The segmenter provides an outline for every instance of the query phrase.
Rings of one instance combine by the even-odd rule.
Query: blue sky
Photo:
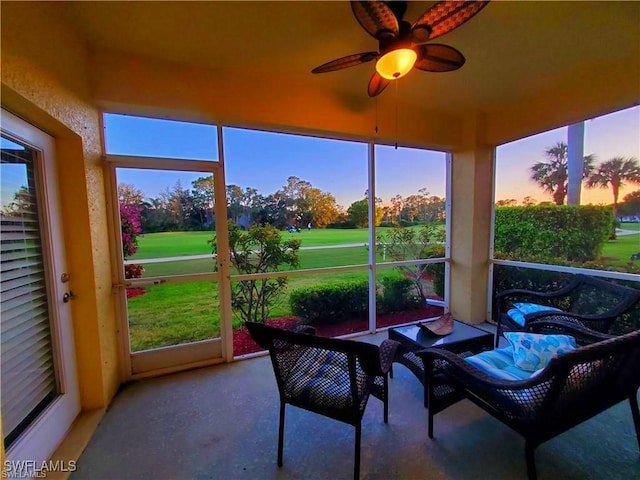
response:
[[[14,197],[14,193],[18,191],[20,187],[28,183],[26,167],[23,163],[11,164],[13,163],[1,163],[0,168],[1,187],[0,190],[0,206],[2,207],[11,203]],[[24,147],[4,137],[0,137],[0,148],[12,150],[24,150]]]
[[[270,194],[281,188],[289,176],[294,175],[335,196],[338,203],[345,207],[362,197],[367,187],[367,144],[224,127],[226,183],[255,188],[262,194]],[[107,153],[210,160],[217,160],[217,134],[214,126],[107,114],[105,118]],[[376,146],[376,193],[386,204],[394,195],[408,196],[425,187],[432,195],[445,196],[445,153],[413,149]],[[551,200],[529,178],[529,167],[544,158],[544,151],[559,141],[566,141],[568,131],[565,127],[499,146],[497,150],[496,199],[514,198],[520,201],[527,195],[542,200]],[[594,154],[600,162],[618,155],[640,158],[640,106],[587,121],[585,125],[585,154]],[[151,197],[180,180],[183,187],[190,187],[192,182],[201,173],[137,171],[119,169],[118,181],[133,184]],[[612,195],[608,190],[583,190],[582,203],[609,203]],[[621,196],[638,187],[624,188]]]
[[[496,199],[514,198],[520,201],[527,195],[540,200],[551,200],[551,196],[546,194],[529,179],[529,168],[537,162],[545,160],[544,150],[560,141],[567,142],[567,127],[563,127],[497,147],[496,160]],[[617,156],[640,158],[640,107],[634,107],[585,121],[585,132],[584,155],[595,154],[596,164]],[[586,189],[583,186],[581,203],[609,203],[613,201],[611,191],[602,189]],[[636,185],[621,189],[620,200],[626,194],[640,187]]]
[[[346,208],[354,201],[362,198],[367,187],[367,144],[233,128],[223,128],[225,151],[227,183],[256,188],[261,194],[270,194],[281,188],[289,176],[294,175],[335,196],[338,203]],[[216,126],[119,115],[105,114],[105,139],[108,153],[208,160],[215,161],[218,156]],[[383,146],[376,146],[376,193],[387,204],[392,197],[398,194],[406,197],[425,187],[431,195],[445,196],[445,154],[441,152]],[[529,169],[535,162],[543,160],[546,148],[567,139],[567,128],[563,127],[497,147],[496,199],[513,198],[520,201],[527,195],[539,200],[550,200],[550,196],[541,191],[529,178]],[[640,106],[585,121],[585,154],[595,154],[598,162],[617,156],[640,158]],[[196,173],[119,169],[118,181],[133,184],[151,198],[172,186],[179,180],[184,188],[191,188],[191,182],[204,174]],[[8,203],[24,178],[24,173],[4,164],[1,168],[3,178],[2,205]],[[610,190],[582,189],[582,203],[610,203],[612,199]],[[620,198],[640,186],[628,186],[621,190]],[[11,148],[8,140],[2,139],[2,147]]]
[[[338,203],[346,208],[354,201],[362,199],[367,188],[367,167],[368,146],[364,143],[301,136],[225,127],[223,131],[225,158],[226,183],[255,188],[264,195],[280,190],[290,176],[296,176],[335,196]],[[207,160],[217,160],[217,139],[215,127],[171,121],[149,119],[107,114],[105,120],[107,153]],[[398,194],[406,195],[417,194],[419,189],[426,188],[431,195],[445,196],[445,153],[414,149],[377,146],[376,150],[377,164],[377,195],[385,201]],[[180,181],[183,187],[188,187],[202,173],[168,172],[157,172],[146,170],[118,169],[118,181],[132,184],[151,197]]]

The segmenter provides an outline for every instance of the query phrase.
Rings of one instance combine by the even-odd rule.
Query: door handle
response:
[[[76,298],[75,294],[71,291],[67,292],[65,292],[62,299],[64,303],[68,303],[69,301],[74,299]]]

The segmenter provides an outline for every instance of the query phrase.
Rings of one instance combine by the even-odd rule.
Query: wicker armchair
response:
[[[637,400],[637,393],[640,386],[640,330],[616,337],[592,331],[581,326],[565,322],[549,322],[537,321],[528,325],[527,331],[534,333],[560,333],[574,336],[581,347],[553,359],[542,371],[524,380],[504,380],[487,374],[458,356],[441,349],[428,349],[418,352],[425,364],[428,387],[428,436],[433,439],[433,416],[465,397],[517,432],[525,438],[525,455],[528,479],[536,479],[534,451],[539,445],[625,400],[629,401],[639,447],[640,449],[640,413]]]
[[[503,331],[524,330],[523,326],[517,324],[506,312],[515,302],[524,302],[541,304],[560,309],[562,313],[544,312],[529,313],[525,316],[525,327],[528,322],[535,320],[569,320],[574,319],[591,329],[607,333],[613,322],[632,307],[640,298],[640,290],[616,284],[593,277],[584,275],[575,275],[571,282],[564,287],[555,291],[543,292],[518,289],[506,290],[496,295],[497,321],[496,348]]]
[[[282,467],[285,405],[288,404],[320,414],[354,426],[356,430],[354,478],[359,479],[360,459],[361,420],[370,394],[384,402],[384,423],[388,422],[388,374],[399,343],[386,339],[380,347],[367,343],[322,337],[279,329],[256,323],[246,322],[248,330],[259,345],[269,351],[280,395],[280,411],[277,464]]]

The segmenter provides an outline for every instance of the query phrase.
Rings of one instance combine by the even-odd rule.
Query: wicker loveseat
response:
[[[280,467],[283,462],[283,446],[285,405],[288,404],[353,425],[355,429],[355,450],[354,479],[359,479],[360,459],[361,422],[370,394],[384,402],[384,423],[388,422],[388,374],[399,343],[391,340],[384,340],[380,347],[368,343],[314,336],[314,329],[306,327],[305,333],[284,330],[256,323],[246,322],[247,329],[258,344],[269,351],[280,395],[280,412],[277,462]]]
[[[552,359],[545,368],[525,379],[509,380],[490,375],[467,360],[441,349],[428,349],[418,352],[425,363],[428,401],[428,436],[433,439],[433,416],[462,399],[470,400],[520,434],[525,438],[525,455],[528,479],[536,479],[534,451],[539,445],[625,400],[629,401],[639,447],[640,449],[640,414],[637,401],[637,393],[640,386],[640,330],[616,337],[596,332],[570,322],[556,321],[533,321],[526,327],[529,333],[564,334],[573,336],[580,347]]]
[[[576,275],[565,287],[552,291],[544,292],[521,289],[510,289],[496,294],[497,320],[496,348],[504,331],[524,330],[527,323],[534,320],[576,320],[591,329],[607,333],[613,322],[626,312],[640,300],[640,290],[624,286],[586,275]],[[520,324],[509,315],[514,305],[519,302],[530,303],[549,306],[560,311],[538,311],[522,315]]]

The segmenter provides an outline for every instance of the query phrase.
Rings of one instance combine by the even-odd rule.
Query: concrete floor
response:
[[[278,394],[269,357],[262,357],[131,383],[118,394],[79,461],[73,479],[318,479],[351,479],[353,474],[354,427],[288,406],[285,425],[284,467],[276,466],[278,411]],[[429,440],[426,433],[427,416],[422,404],[423,389],[415,377],[402,365],[394,367],[395,378],[390,381],[390,412],[388,425],[382,422],[382,403],[372,397],[363,418],[361,479],[526,479],[522,438],[469,402],[463,401],[436,416],[435,440]],[[536,452],[539,479],[640,479],[640,459],[628,403],[622,403],[595,418],[544,444]],[[379,344],[386,333],[364,338]]]

